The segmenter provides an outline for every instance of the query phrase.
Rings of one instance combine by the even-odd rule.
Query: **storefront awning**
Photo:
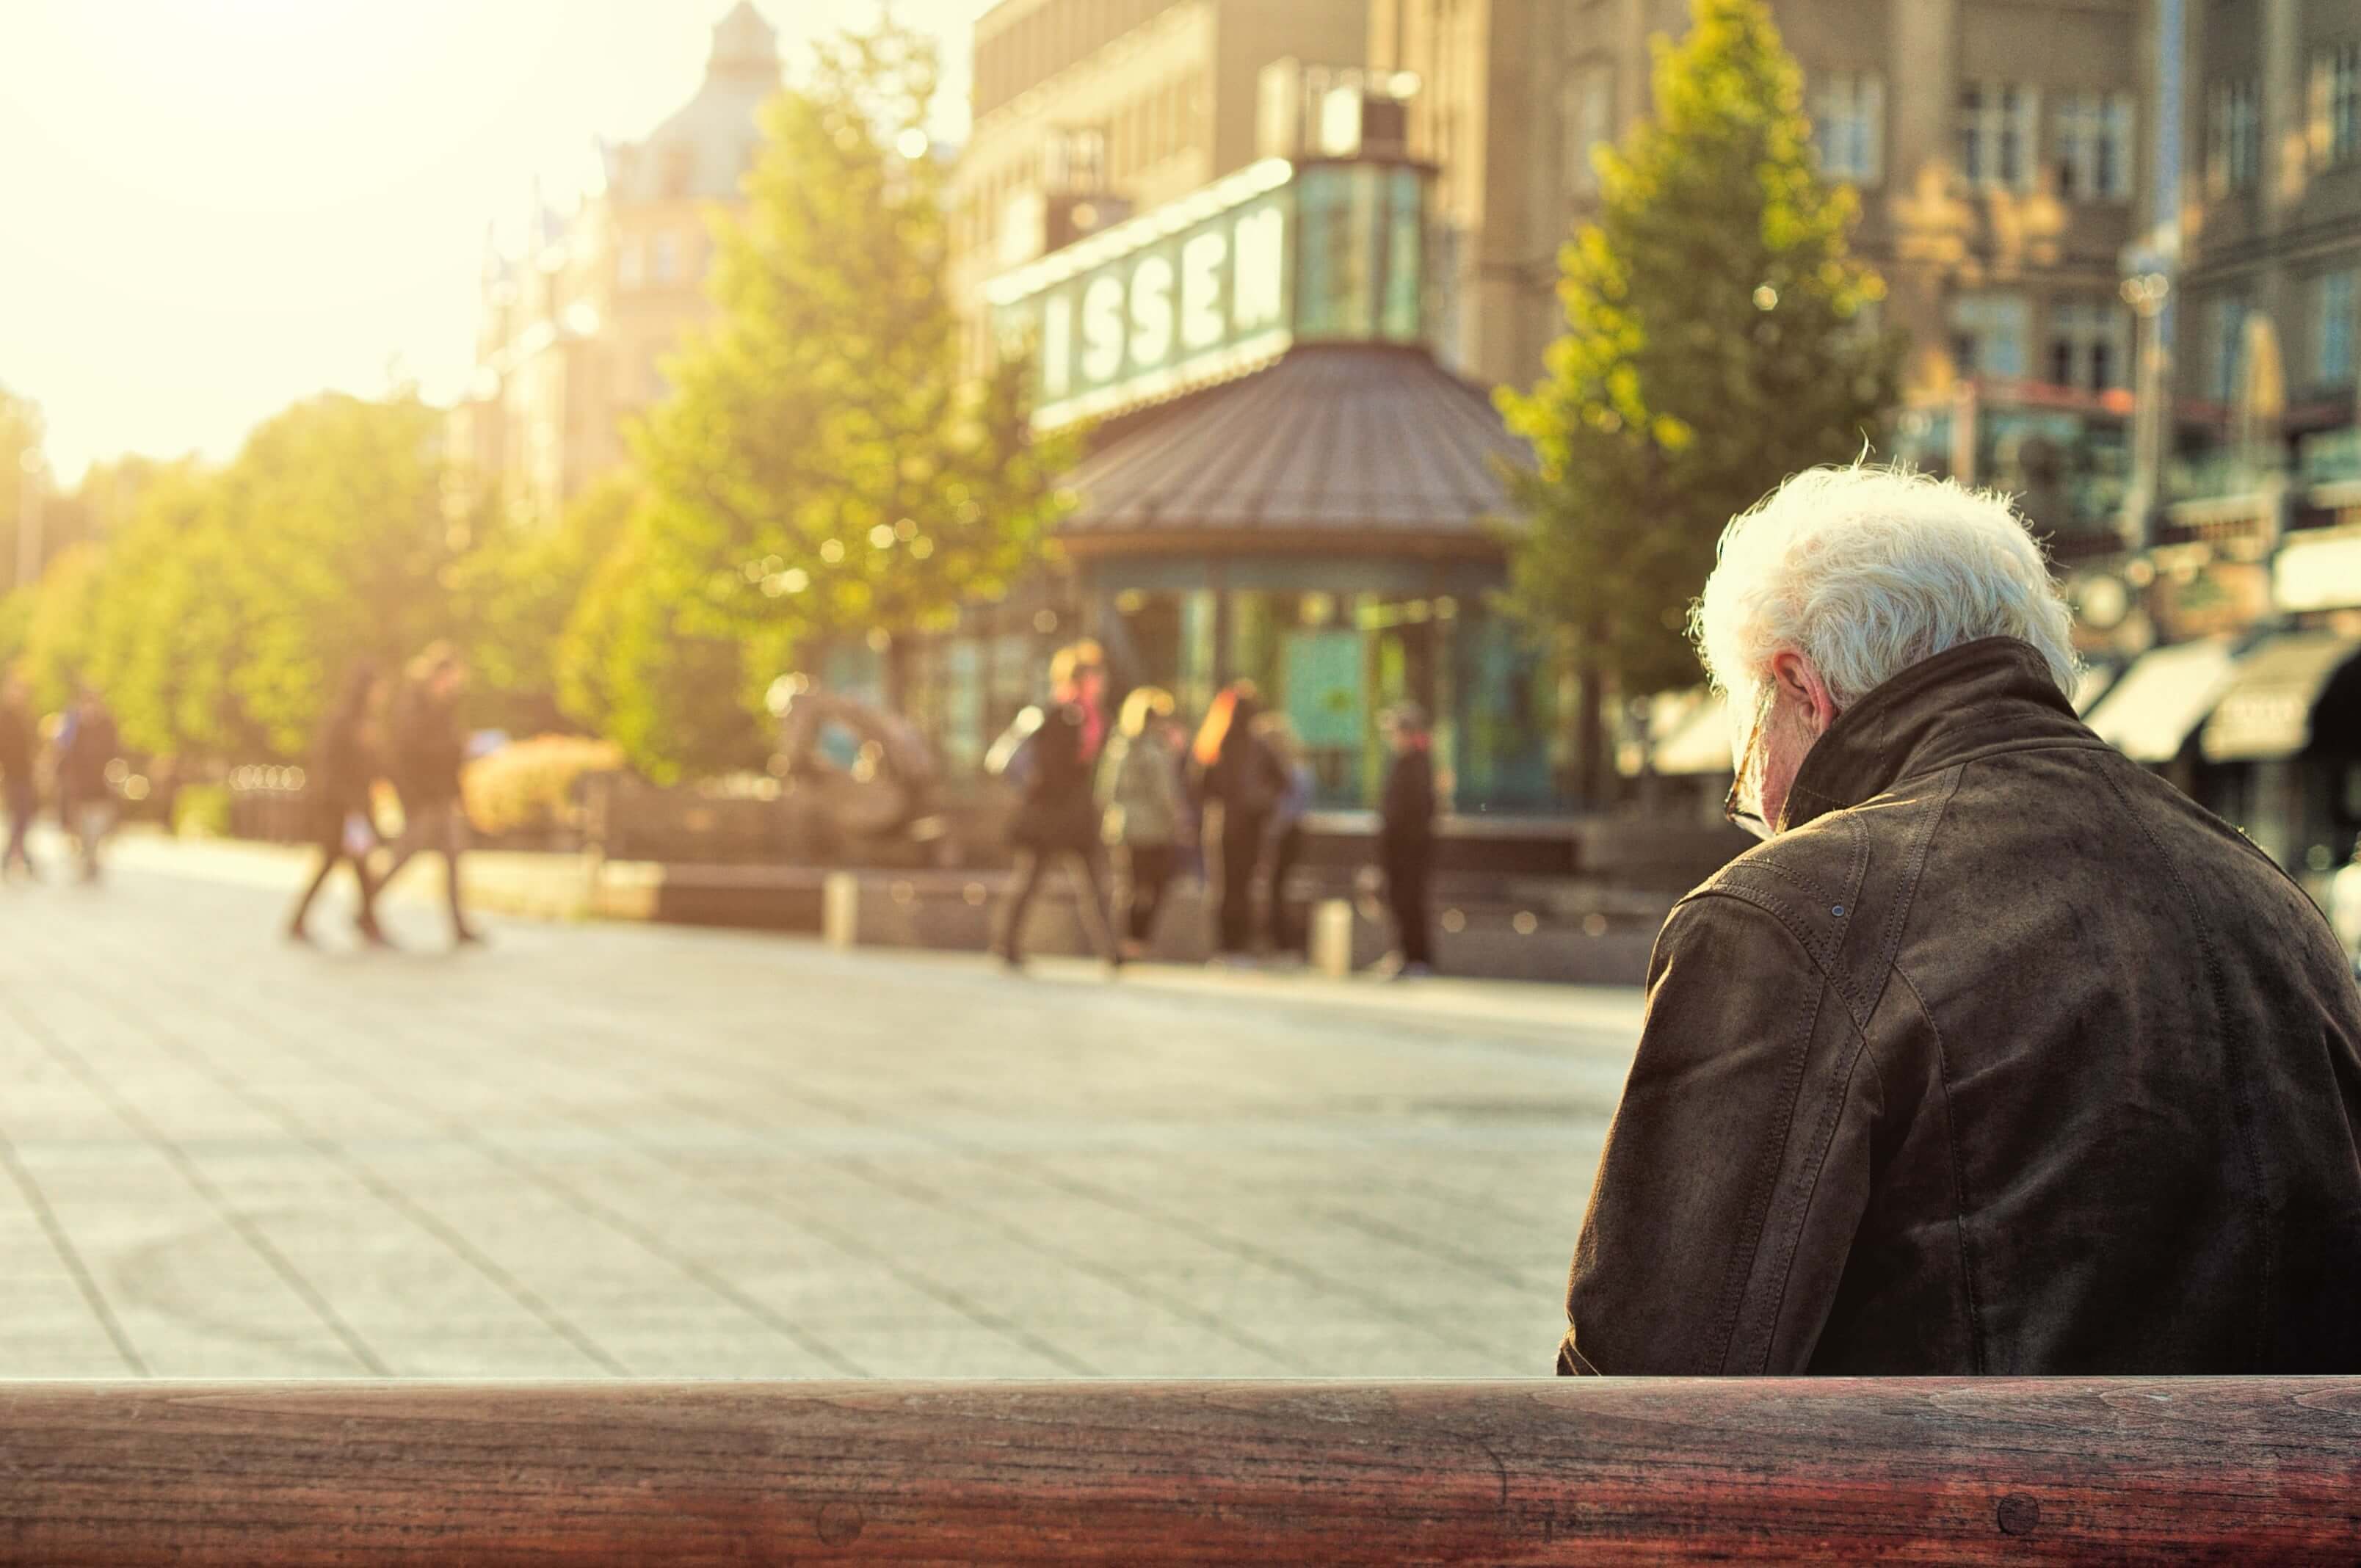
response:
[[[1081,463],[1068,480],[1081,502],[1059,531],[1070,546],[1136,549],[1159,537],[1170,546],[1197,536],[1280,535],[1334,550],[1382,550],[1407,539],[1429,543],[1452,536],[1496,548],[1490,528],[1513,512],[1505,469],[1532,461],[1482,391],[1445,371],[1422,350],[1337,345],[1297,348],[1268,369],[1181,400],[1121,430]]]
[[[2257,645],[2237,663],[2235,674],[2205,726],[2200,743],[2203,757],[2212,762],[2256,761],[2290,757],[2310,744],[2313,709],[2334,674],[2361,651],[2361,641],[2325,631],[2300,631],[2271,638]]]
[[[2135,662],[2087,717],[2090,729],[2132,759],[2147,764],[2172,761],[2212,710],[2231,680],[2235,663],[2229,637],[2214,637],[2153,650]]]

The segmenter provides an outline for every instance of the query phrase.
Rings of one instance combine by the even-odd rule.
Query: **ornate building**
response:
[[[640,141],[601,147],[603,185],[564,211],[535,199],[520,244],[487,243],[474,383],[453,414],[455,449],[468,455],[478,478],[521,515],[551,518],[587,484],[624,459],[622,422],[663,396],[663,357],[711,310],[703,285],[713,253],[705,211],[742,202],[740,181],[760,150],[758,111],[782,84],[776,34],[748,0],[741,0],[716,26],[705,80],[695,96]]]
[[[2111,529],[2127,481],[2132,319],[2118,297],[2119,253],[2136,234],[2152,133],[2144,63],[2153,45],[2142,0],[1771,0],[1783,39],[1799,60],[1823,171],[1857,188],[1862,214],[1855,247],[1887,280],[1886,319],[1909,330],[1907,456],[2037,496],[2049,528]],[[1411,151],[1439,166],[1437,259],[1445,302],[1437,350],[1448,364],[1482,381],[1531,385],[1561,323],[1554,292],[1558,248],[1600,198],[1593,153],[1651,113],[1651,38],[1684,31],[1691,0],[1371,0],[1370,67],[1414,72],[1422,84],[1409,106]]]

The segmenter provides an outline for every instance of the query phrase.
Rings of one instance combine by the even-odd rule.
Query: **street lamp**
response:
[[[2170,428],[2170,377],[2161,324],[2171,290],[2169,258],[2157,251],[2143,251],[2128,258],[2119,294],[2136,316],[2137,368],[2134,412],[2132,470],[2121,524],[2128,548],[2143,549],[2150,543],[2151,519],[2163,502],[2165,468]]]

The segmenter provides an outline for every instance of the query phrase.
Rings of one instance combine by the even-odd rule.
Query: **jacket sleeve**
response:
[[[1677,906],[1657,942],[1641,1042],[1609,1135],[1572,1265],[1560,1373],[1617,1375],[1775,1375],[1805,1371],[1833,1300],[1870,1190],[1869,1125],[1876,1106],[1874,1070],[1841,1003],[1826,991],[1817,964],[1773,914],[1738,898],[1707,894]]]

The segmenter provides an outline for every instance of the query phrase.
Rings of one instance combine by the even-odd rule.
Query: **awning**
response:
[[[1493,525],[1515,513],[1507,472],[1532,465],[1530,449],[1510,433],[1487,392],[1445,371],[1423,352],[1362,346],[1299,346],[1275,366],[1126,422],[1079,465],[1067,481],[1082,499],[1058,531],[1067,545],[1114,550],[1197,535],[1278,535],[1338,551],[1383,551],[1409,539],[1459,538],[1490,551],[1499,547]]]
[[[2207,761],[2230,762],[2286,758],[2302,751],[2311,741],[2312,712],[2323,690],[2338,670],[2361,651],[2361,641],[2325,631],[2301,631],[2271,638],[2255,646],[2236,665],[2235,675],[2204,727],[2200,747]]]
[[[2087,717],[2090,729],[2132,759],[2146,763],[2163,763],[2174,759],[2227,688],[2235,664],[2229,637],[2213,637],[2154,650],[2136,660]]]

